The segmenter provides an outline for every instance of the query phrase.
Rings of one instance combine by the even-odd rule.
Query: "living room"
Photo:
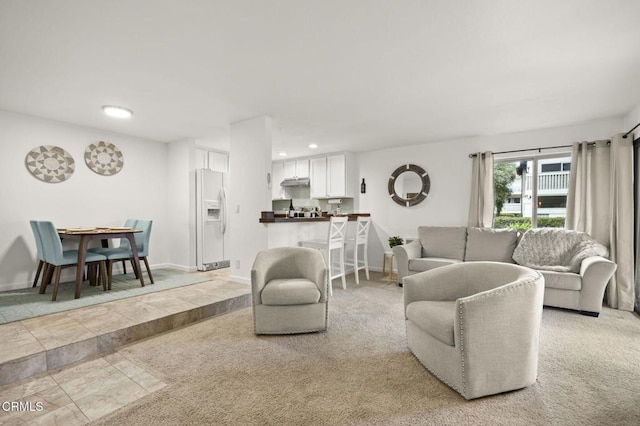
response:
[[[415,237],[418,225],[465,226],[468,219],[471,176],[471,152],[544,148],[609,138],[632,129],[640,120],[640,87],[637,83],[638,55],[638,6],[633,2],[524,2],[517,6],[501,1],[490,7],[476,2],[454,6],[432,1],[413,1],[401,6],[383,2],[313,3],[241,4],[196,2],[189,7],[145,2],[134,5],[86,5],[68,0],[55,4],[8,1],[1,6],[3,67],[0,73],[0,145],[4,150],[2,177],[3,208],[0,214],[0,291],[28,287],[33,279],[37,254],[28,220],[47,219],[62,227],[120,225],[129,217],[153,218],[151,269],[172,268],[193,272],[195,264],[191,179],[197,147],[229,153],[231,178],[238,186],[231,194],[231,205],[240,207],[230,215],[232,246],[230,276],[248,284],[253,257],[265,244],[258,214],[271,206],[264,177],[270,163],[286,150],[289,158],[309,155],[308,142],[318,142],[320,152],[353,152],[357,158],[358,180],[366,179],[367,191],[357,195],[358,210],[372,214],[373,230],[369,253],[371,271],[380,272],[389,236]],[[75,173],[65,182],[50,185],[34,178],[24,165],[27,152],[40,145],[60,146],[76,158]],[[432,186],[426,201],[407,209],[390,201],[387,187],[389,176],[399,165],[416,163],[429,173]],[[124,153],[124,169],[112,177],[99,176],[84,165],[82,156],[88,144],[108,140]],[[256,117],[272,117],[271,138],[252,153],[234,145],[234,125]],[[132,119],[119,121],[102,116],[101,105],[115,103],[135,110]],[[637,367],[637,357],[628,361]]]

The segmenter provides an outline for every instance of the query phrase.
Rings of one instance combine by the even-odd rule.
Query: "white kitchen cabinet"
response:
[[[208,151],[208,168],[215,171],[228,172],[228,155],[218,152],[212,151]]]
[[[310,198],[325,198],[327,195],[327,157],[318,157],[310,159]]]
[[[337,197],[354,198],[356,193],[357,173],[356,166],[353,159],[346,153],[335,154],[324,157],[318,157],[310,159],[310,196],[313,198],[330,198]]]
[[[295,160],[285,161],[283,164],[284,170],[284,174],[283,178],[305,178],[309,177],[309,162],[308,158],[303,160]]]
[[[347,196],[347,187],[346,158],[346,154],[339,154],[337,155],[333,155],[327,156],[326,162],[327,168],[327,187],[326,189],[328,197],[334,197]]]
[[[296,160],[296,177],[301,178],[308,178],[310,175],[310,169],[309,162],[308,158],[303,160]]]
[[[213,171],[228,172],[228,154],[203,148],[196,147],[195,152],[195,168],[201,168],[213,170]]]
[[[286,178],[294,178],[296,175],[296,163],[295,159],[290,161],[286,161],[283,163],[283,179]]]

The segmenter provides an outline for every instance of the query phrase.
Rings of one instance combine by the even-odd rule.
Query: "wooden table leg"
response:
[[[75,294],[75,299],[79,299],[81,292],[81,286],[83,279],[86,256],[88,245],[90,238],[84,235],[81,235],[78,250],[77,269],[76,273]]]
[[[393,277],[392,278],[393,273],[393,262],[394,254],[391,254],[390,257],[389,277],[390,281]]]

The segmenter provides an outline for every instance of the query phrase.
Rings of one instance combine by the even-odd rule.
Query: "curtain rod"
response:
[[[639,126],[640,126],[640,123],[637,123],[639,124],[635,124],[637,125],[635,126],[621,137],[626,138],[627,138],[628,135]]]
[[[513,153],[520,152],[533,151],[537,150],[539,153],[543,149],[569,148],[573,145],[560,145],[562,146],[544,147],[535,148],[527,149],[514,150],[508,151],[495,152],[492,154],[500,154]],[[639,123],[621,137],[626,138],[628,135],[640,125]],[[471,154],[469,154],[469,158],[473,158],[477,156],[476,152]],[[610,143],[610,140],[607,141]]]
[[[505,151],[495,152],[492,154],[500,154],[513,153],[531,151],[538,151],[539,153],[543,150],[550,149],[567,148],[571,148],[573,146],[571,145],[560,145],[562,146],[540,147],[536,148],[524,149]],[[469,154],[469,158],[473,158],[477,156],[477,153],[471,153],[473,154]],[[597,143],[595,142],[591,142],[587,144],[590,145],[594,145]],[[608,144],[610,144],[610,140],[606,140]]]
[[[570,148],[573,145],[561,145],[563,146],[544,147],[525,149],[513,150],[507,151],[495,152],[492,154],[500,154],[513,153],[520,152],[533,151],[537,150],[539,152],[544,149]],[[473,158],[477,156],[477,153],[471,153],[473,154],[469,154],[469,158]]]

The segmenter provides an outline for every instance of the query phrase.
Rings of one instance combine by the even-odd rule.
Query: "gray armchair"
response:
[[[446,266],[405,277],[403,283],[406,331],[409,349],[423,365],[439,379],[458,392],[466,399],[471,399],[522,388],[534,383],[537,376],[539,330],[543,305],[544,279],[539,272],[519,265],[496,262],[469,262]]]
[[[299,247],[282,247],[260,251],[255,258],[251,273],[254,332],[258,334],[287,334],[323,331],[327,329],[328,289],[328,270],[321,252],[315,249]]]

